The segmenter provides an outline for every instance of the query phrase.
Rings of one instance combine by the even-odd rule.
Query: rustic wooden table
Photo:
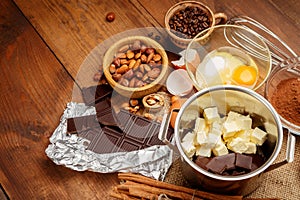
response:
[[[0,199],[109,199],[109,189],[118,183],[116,174],[104,174],[89,172],[77,172],[62,166],[55,165],[45,154],[45,150],[49,143],[49,138],[57,126],[67,103],[72,100],[81,102],[80,90],[82,86],[73,82],[82,63],[91,50],[100,43],[114,34],[135,28],[146,27],[164,27],[164,13],[177,1],[173,0],[152,1],[140,0],[120,0],[112,1],[90,0],[65,1],[53,0],[0,0],[0,91],[0,153],[0,182],[2,191]],[[275,32],[299,54],[299,37],[300,27],[299,22],[300,16],[298,11],[299,1],[262,0],[234,0],[230,1],[204,0],[214,11],[225,12],[229,17],[242,14],[252,17],[266,25]],[[109,11],[113,11],[117,15],[113,23],[108,23],[104,18]]]

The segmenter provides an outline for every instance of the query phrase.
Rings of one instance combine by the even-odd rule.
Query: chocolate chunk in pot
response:
[[[210,162],[206,164],[206,167],[208,170],[218,174],[222,174],[225,170],[226,168],[226,164],[222,162],[223,161],[217,158],[219,157],[214,157]]]
[[[241,154],[238,154],[237,152],[236,157],[236,166],[247,170],[251,170],[252,161],[252,157],[250,156],[245,155]]]
[[[194,162],[200,167],[206,170],[208,170],[208,167],[207,169],[206,164],[208,164],[212,158],[205,157],[201,156],[198,156]]]

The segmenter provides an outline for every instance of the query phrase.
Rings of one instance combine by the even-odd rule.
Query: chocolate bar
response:
[[[70,134],[79,133],[86,130],[91,129],[95,127],[99,127],[100,125],[96,117],[96,115],[91,115],[87,116],[83,116],[71,118],[67,119],[67,133]]]
[[[116,126],[116,123],[114,119],[115,112],[111,105],[111,97],[113,90],[111,86],[107,84],[101,84],[101,85],[86,87],[82,89],[82,94],[85,104],[89,106],[95,106],[98,120],[102,125]]]
[[[107,97],[111,97],[111,95],[113,91],[112,87],[108,84],[103,84],[99,85],[87,87],[82,88],[82,93],[83,99],[86,105],[91,106],[93,106],[100,101]]]
[[[111,105],[111,98],[109,97],[105,97],[107,98],[102,99],[95,104],[97,118],[100,123],[104,125],[111,126],[117,126],[117,124],[115,118],[116,113],[115,112]]]
[[[116,152],[127,151],[125,152],[131,151],[138,150],[155,145],[163,145],[165,144],[158,139],[158,135],[160,127],[160,123],[146,119],[146,118],[133,114],[125,110],[121,109],[119,113],[117,114],[116,119],[119,128],[116,127],[104,126],[100,132],[102,131],[102,133],[98,134],[91,142],[88,148],[94,152],[99,153],[108,153],[109,151]],[[168,139],[170,139],[173,133],[173,129],[168,129]],[[106,146],[102,146],[104,142]]]
[[[99,125],[95,115],[69,119],[67,123],[70,122],[70,124],[67,124],[69,132],[67,133],[78,133],[78,136],[87,139],[91,142],[87,145],[87,149],[99,154],[115,152],[125,152],[143,149],[155,145],[163,145],[165,144],[158,139],[158,135],[160,127],[160,123],[146,119],[147,118],[130,113],[125,110],[120,110],[120,112],[115,116],[118,126],[108,126],[103,124]],[[171,139],[173,133],[173,129],[169,128],[168,131],[167,138]],[[95,125],[98,123],[98,126]]]

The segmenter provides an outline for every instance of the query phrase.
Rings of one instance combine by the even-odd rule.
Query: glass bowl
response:
[[[269,100],[280,116],[283,126],[293,133],[299,135],[300,135],[300,74],[300,56],[292,62],[286,63],[275,67],[266,83],[265,92],[265,97]]]
[[[246,87],[250,89],[256,90],[262,86],[266,81],[271,71],[271,65],[272,67],[270,50],[264,41],[260,38],[256,32],[249,30],[237,25],[217,25],[200,32],[189,44],[186,51],[186,54],[195,54],[196,58],[191,62],[186,61],[186,68],[189,75],[193,82],[195,87],[199,90],[212,86],[219,85],[237,85]],[[199,41],[198,38],[200,38],[209,32],[209,37]]]

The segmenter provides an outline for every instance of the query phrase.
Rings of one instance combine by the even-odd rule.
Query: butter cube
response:
[[[205,108],[203,114],[203,115],[206,120],[208,124],[210,124],[215,121],[219,121],[220,119],[220,115],[219,115],[217,107],[208,107],[210,108]]]
[[[210,133],[213,134],[220,136],[223,134],[222,129],[222,125],[218,122],[214,121],[216,122],[214,122],[211,124]]]
[[[236,137],[233,136],[231,137],[223,137],[223,139],[225,143],[229,143],[229,142]]]
[[[257,126],[253,131],[250,138],[250,141],[260,146],[264,143],[267,138],[267,133],[259,128]]]
[[[201,131],[197,132],[196,137],[197,144],[203,145],[203,144],[207,143],[207,135],[206,131],[202,130],[204,131]]]
[[[194,129],[195,133],[199,132],[200,131],[205,131],[206,129],[206,122],[204,118],[202,118],[198,117],[195,122],[195,126]]]
[[[257,150],[256,146],[257,145],[251,142],[246,142],[248,143],[245,143],[247,147],[247,150],[243,153],[248,154],[256,154],[256,150]]]
[[[251,130],[242,130],[237,133],[236,133],[234,137],[238,137],[241,138],[247,142],[250,142],[250,138],[253,131],[253,129],[249,129]]]
[[[229,121],[233,121],[243,115],[240,115],[242,114],[233,111],[229,111],[228,115],[227,113],[227,118]]]
[[[186,141],[184,142],[181,143],[181,144],[183,148],[184,151],[189,158],[192,158],[196,151],[196,148],[192,142]]]
[[[191,158],[195,153],[196,149],[195,144],[194,146],[195,134],[190,132],[186,134],[182,140],[182,143],[181,144],[183,149],[187,156]]]
[[[205,145],[200,145],[202,146],[197,147],[196,152],[196,156],[211,157],[211,148],[209,146]]]
[[[241,131],[242,130],[247,130],[251,129],[252,125],[252,120],[249,116],[245,116],[241,115],[241,118],[240,116],[237,120],[236,118],[238,124],[240,124]]]
[[[194,133],[190,132],[189,132],[183,137],[182,142],[190,141],[194,141],[195,135]]]
[[[224,138],[233,137],[236,133],[240,131],[241,129],[237,123],[235,122],[237,121],[230,121],[226,120],[226,121],[223,125],[222,129],[223,133],[223,136]]]
[[[221,141],[219,142],[218,142],[216,146],[212,149],[213,154],[216,156],[220,156],[228,154],[229,152],[225,144]]]
[[[228,149],[229,149],[236,153],[245,153],[243,152],[247,151],[248,147],[246,144],[246,143],[243,139],[238,137],[239,138],[235,138],[230,141],[227,145]]]
[[[215,147],[217,143],[221,140],[221,137],[215,134],[209,133],[208,132],[207,143],[206,141],[206,146],[210,147],[211,149]]]

